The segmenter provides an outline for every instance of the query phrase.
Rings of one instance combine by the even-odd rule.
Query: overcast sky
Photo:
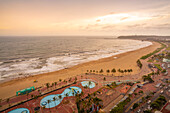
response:
[[[0,0],[0,35],[142,35],[140,34],[149,35],[170,35],[170,0]]]

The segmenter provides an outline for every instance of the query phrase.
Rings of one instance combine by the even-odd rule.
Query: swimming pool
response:
[[[19,109],[15,109],[7,113],[30,113],[28,109],[26,108],[17,108]]]
[[[72,86],[68,88],[67,88],[60,94],[49,95],[43,98],[40,102],[40,104],[42,107],[45,106],[45,108],[52,108],[60,104],[64,98],[64,97],[75,96],[77,94],[81,93],[82,91],[82,89],[78,87]]]
[[[81,83],[84,88],[86,86],[90,88],[94,88],[95,87],[95,83],[91,81],[82,81]]]

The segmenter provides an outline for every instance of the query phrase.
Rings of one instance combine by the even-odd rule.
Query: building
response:
[[[24,89],[21,90],[16,92],[16,94],[17,96],[26,94],[31,92],[35,90],[34,86],[32,86],[32,87]]]

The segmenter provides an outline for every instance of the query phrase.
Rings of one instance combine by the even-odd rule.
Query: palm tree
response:
[[[77,77],[75,77],[75,81],[77,81]]]
[[[105,72],[110,73],[110,70],[109,69]]]
[[[66,93],[65,96],[68,97],[68,93]]]
[[[95,73],[95,70],[93,70],[93,73]]]
[[[116,71],[116,69],[114,67],[112,70],[112,73],[115,73]]]
[[[134,70],[130,69],[131,72],[134,72],[132,71]]]
[[[48,89],[50,84],[48,83],[46,83],[47,91]]]
[[[50,106],[51,100],[47,100],[48,106],[49,104],[49,109],[50,113],[51,113],[50,108]]]
[[[38,95],[35,95],[34,98],[36,103],[37,103]],[[38,106],[38,105],[37,104],[37,106]]]
[[[90,86],[92,83],[90,80],[88,84],[89,88],[89,93],[90,91]]]
[[[54,82],[56,88],[57,83],[58,82]]]
[[[42,106],[43,110],[43,112],[46,107],[44,106]]]
[[[73,97],[75,94],[73,91],[72,93]]]
[[[34,95],[32,93],[31,98],[34,98]]]
[[[56,102],[56,97],[53,97],[53,101],[54,101],[56,107],[56,103],[55,100]]]
[[[0,97],[0,105],[1,107],[1,103],[2,99]]]
[[[69,82],[71,82],[72,77],[71,79],[70,77]]]
[[[10,107],[9,100],[10,102],[10,98],[7,98],[6,101],[9,105]]]
[[[57,96],[59,97],[61,103],[62,95]]]
[[[125,68],[124,72],[126,73],[127,71]]]
[[[106,79],[104,76],[103,80],[105,81]]]
[[[118,70],[119,73],[121,73],[120,67]],[[121,75],[119,74],[119,75]]]
[[[62,80],[63,79],[59,79],[60,83]]]
[[[26,96],[27,94],[27,99],[28,101],[28,97],[29,93],[27,91]]]
[[[130,69],[127,70],[129,74],[131,71]]]
[[[122,69],[121,72],[123,76],[124,71]]]
[[[102,70],[101,68],[100,73],[103,73],[103,69]]]

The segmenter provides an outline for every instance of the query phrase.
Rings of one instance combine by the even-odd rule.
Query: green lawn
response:
[[[153,64],[160,70],[162,70],[161,66],[159,65],[161,64]]]
[[[150,59],[146,62],[154,62],[152,61],[154,60]]]

